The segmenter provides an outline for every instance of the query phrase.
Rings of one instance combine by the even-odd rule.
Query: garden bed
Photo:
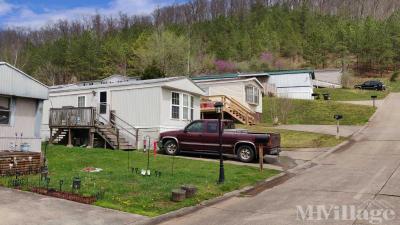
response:
[[[93,204],[97,200],[96,196],[83,196],[79,194],[66,192],[58,191],[54,189],[38,188],[31,188],[30,191],[39,194],[54,197],[58,198],[72,201],[85,204]]]

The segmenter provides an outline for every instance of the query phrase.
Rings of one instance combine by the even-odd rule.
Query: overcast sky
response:
[[[0,0],[0,28],[13,27],[30,27],[34,29],[49,23],[55,22],[60,19],[67,19],[71,20],[94,14],[97,12],[104,15],[116,15],[120,12],[130,14],[128,15],[139,14],[146,14],[151,12],[156,8],[171,4],[184,2],[186,0]]]

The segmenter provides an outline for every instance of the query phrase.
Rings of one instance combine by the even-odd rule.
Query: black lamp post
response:
[[[221,102],[216,102],[214,105],[215,109],[217,114],[219,114],[218,119],[218,125],[219,143],[219,149],[220,163],[219,178],[218,182],[219,184],[224,183],[225,178],[224,173],[223,155],[222,152],[223,151],[222,146],[222,131],[223,133],[221,119],[222,115],[223,103]]]

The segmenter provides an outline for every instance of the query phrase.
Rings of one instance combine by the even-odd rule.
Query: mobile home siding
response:
[[[110,91],[111,99],[110,103],[111,105],[111,109],[115,110],[118,116],[132,125],[138,127],[144,126],[148,127],[159,126],[160,122],[160,103],[161,87],[153,87],[151,88],[140,89],[120,90],[114,90]]]
[[[35,135],[35,124],[37,124],[36,117],[37,117],[38,107],[41,103],[40,104],[41,100],[26,98],[15,97],[15,108],[13,114],[13,122],[9,125],[0,125],[0,150],[10,150],[10,146],[16,144],[19,146],[23,143],[28,143],[30,146],[31,151],[41,152],[41,140],[37,133]]]
[[[172,108],[171,110],[172,104],[172,99],[171,101],[172,92],[176,92],[181,94],[184,93],[190,95],[192,94],[173,89],[165,89],[165,87],[162,91],[161,100],[161,110],[162,110],[160,115],[161,117],[161,131],[171,130],[176,129],[181,129],[187,125],[190,121],[191,120],[173,119],[172,118],[171,114]],[[200,119],[200,97],[197,95],[192,95],[194,100],[194,108],[193,119],[195,120]],[[182,116],[182,98],[181,96],[180,107],[180,116]]]
[[[3,63],[0,63],[0,91],[2,95],[16,96],[23,97],[41,99],[48,99],[48,91],[47,87],[30,77],[25,75],[23,72],[11,67],[7,64]]]
[[[312,99],[313,87],[312,79],[310,73],[301,73],[297,74],[286,74],[276,75],[270,76],[267,82],[276,86],[277,92],[278,97],[292,98],[299,99]]]

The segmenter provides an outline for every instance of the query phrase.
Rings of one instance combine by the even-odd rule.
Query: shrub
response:
[[[399,72],[398,71],[394,71],[392,75],[391,76],[390,81],[393,82],[397,81],[398,75],[399,77]]]

